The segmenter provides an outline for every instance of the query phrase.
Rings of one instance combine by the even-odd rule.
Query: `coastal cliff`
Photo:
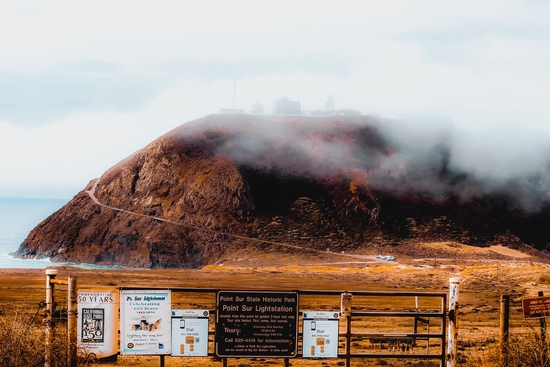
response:
[[[437,167],[412,168],[399,152],[379,131],[380,121],[370,116],[341,116],[319,117],[228,115],[210,115],[175,128],[108,170],[99,178],[93,180],[65,206],[38,225],[20,246],[16,256],[27,258],[50,258],[54,261],[126,266],[144,268],[194,268],[218,262],[227,251],[252,246],[266,252],[273,250],[295,253],[303,251],[363,252],[372,254],[388,246],[403,255],[430,256],[421,249],[412,255],[415,242],[451,242],[478,246],[503,245],[521,249],[531,244],[543,249],[546,238],[534,236],[521,223],[535,223],[535,232],[549,223],[544,212],[533,217],[513,212],[499,200],[474,195],[466,200],[452,188],[460,177],[444,170],[444,161]],[[412,175],[431,176],[429,180],[438,180],[438,195],[408,186],[405,178]]]

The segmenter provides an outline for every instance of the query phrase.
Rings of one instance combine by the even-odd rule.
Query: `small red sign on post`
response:
[[[550,317],[550,296],[540,296],[542,297],[526,298],[522,300],[523,314],[525,319],[537,319]]]

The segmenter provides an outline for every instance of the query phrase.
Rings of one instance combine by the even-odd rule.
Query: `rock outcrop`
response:
[[[388,160],[399,163],[399,155],[377,131],[378,121],[370,116],[298,117],[234,115],[211,115],[183,125],[162,136],[104,173],[100,179],[93,180],[65,206],[38,225],[21,245],[17,254],[21,257],[48,257],[56,261],[152,268],[181,267],[197,267],[216,262],[228,249],[259,245],[266,251],[278,244],[291,244],[294,252],[298,248],[330,249],[336,251],[400,244],[409,241],[452,241],[481,246],[496,244],[519,246],[525,242],[511,233],[502,223],[513,223],[514,218],[505,208],[481,199],[467,201],[453,196],[452,190],[443,198],[434,199],[425,193],[398,190],[399,180],[386,167]],[[379,182],[393,180],[388,189]],[[494,221],[497,214],[503,221]]]

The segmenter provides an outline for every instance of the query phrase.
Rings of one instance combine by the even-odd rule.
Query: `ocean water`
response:
[[[69,201],[68,199],[41,199],[19,198],[0,198],[0,268],[45,268],[52,265],[57,265],[47,260],[29,260],[17,259],[9,255],[9,253],[15,252],[28,235],[31,230],[42,221],[59,209]]]

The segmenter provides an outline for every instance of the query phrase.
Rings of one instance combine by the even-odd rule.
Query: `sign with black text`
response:
[[[120,345],[121,354],[150,355],[171,354],[171,294],[169,290],[122,290],[120,293]]]
[[[286,292],[220,291],[217,296],[216,345],[216,354],[221,357],[294,357],[297,353],[297,344],[298,294],[294,292]]]
[[[96,287],[86,290],[82,289],[78,291],[78,331],[77,338],[79,349],[86,357],[103,358],[116,355],[119,349],[118,342],[118,323],[119,294],[118,288],[108,287]]]
[[[304,358],[334,358],[338,357],[338,346],[339,318],[340,316],[338,312],[303,312],[302,327],[303,342],[302,345],[302,354]]]
[[[209,310],[172,310],[172,356],[208,356],[208,334]]]

